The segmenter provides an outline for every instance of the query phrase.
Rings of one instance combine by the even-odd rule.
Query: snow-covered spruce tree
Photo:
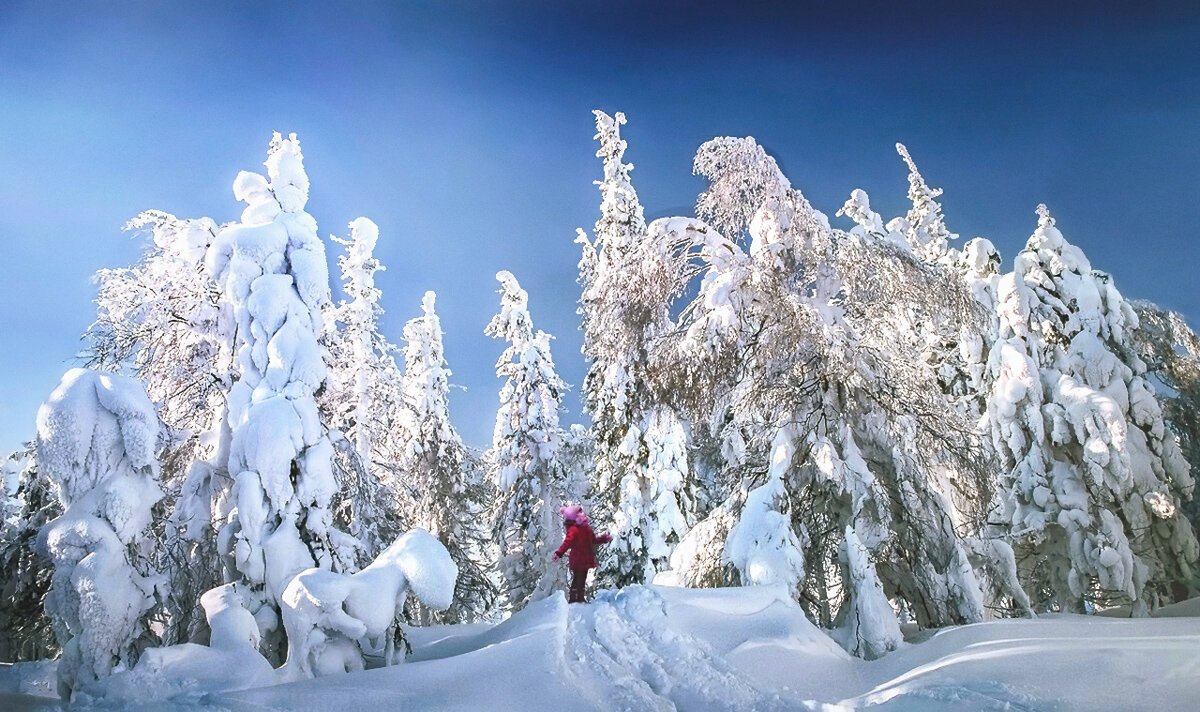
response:
[[[171,580],[170,595],[157,615],[166,644],[202,639],[207,627],[195,602],[203,591],[220,582],[215,543],[214,509],[220,499],[227,498],[232,483],[218,461],[226,395],[231,384],[232,353],[228,309],[221,303],[219,289],[204,267],[204,255],[218,233],[216,223],[209,218],[182,219],[160,211],[146,211],[127,224],[126,229],[150,228],[151,246],[140,262],[132,267],[98,271],[97,321],[86,332],[89,367],[112,372],[132,371],[146,387],[168,429],[169,439],[162,457],[165,508],[174,513],[163,529],[154,533],[160,540],[161,568]]]
[[[550,350],[550,335],[534,329],[528,306],[528,295],[511,273],[503,270],[496,275],[502,286],[500,310],[485,328],[485,334],[508,342],[496,365],[497,376],[505,379],[496,418],[492,447],[485,458],[497,491],[492,531],[499,550],[499,567],[505,583],[503,593],[509,607],[515,611],[566,586],[566,569],[549,561],[561,533],[557,512],[565,502],[566,473],[558,458],[566,436],[559,424],[562,396],[567,386],[556,373]]]
[[[33,545],[40,530],[47,522],[61,515],[62,509],[51,483],[37,466],[33,441],[3,461],[3,468],[6,504],[0,536],[0,660],[12,662],[52,658],[59,652],[50,621],[45,612],[45,599],[50,588],[52,571],[44,557],[38,553]]]
[[[704,275],[698,294],[685,311],[677,343],[656,349],[665,372],[691,374],[687,390],[697,420],[710,403],[728,403],[730,418],[749,430],[746,452],[770,452],[770,467],[752,468],[730,499],[745,501],[726,540],[725,557],[743,583],[788,583],[811,616],[825,627],[843,623],[856,608],[855,591],[873,589],[873,574],[888,598],[900,600],[923,627],[979,620],[982,616],[979,587],[953,525],[950,504],[931,479],[931,472],[951,466],[981,475],[970,423],[946,403],[928,366],[912,348],[918,339],[896,339],[892,305],[902,304],[916,314],[946,314],[963,321],[975,318],[975,308],[959,279],[914,257],[908,248],[870,234],[836,231],[787,180],[754,139],[718,138],[700,147],[694,168],[712,182],[698,202],[698,213],[710,226],[689,229],[691,248],[680,259],[699,259]],[[852,580],[843,549],[848,530],[866,547],[875,566],[857,569]],[[729,508],[721,505],[713,513],[729,519]],[[740,245],[743,234],[750,240],[748,253]]]
[[[283,657],[283,630],[279,623],[279,599],[290,577],[311,566],[338,571],[354,566],[357,541],[332,526],[331,501],[338,487],[331,466],[334,451],[319,416],[314,396],[327,373],[318,341],[323,309],[330,299],[325,253],[314,219],[304,211],[309,185],[296,136],[285,139],[275,133],[266,163],[269,178],[243,170],[234,181],[234,196],[247,204],[240,222],[224,227],[206,254],[207,266],[231,308],[235,323],[235,366],[237,378],[229,393],[228,412],[229,443],[227,469],[234,481],[227,517],[217,537],[228,582],[240,582],[247,597],[245,605],[258,621],[262,634],[260,647],[267,658],[277,664]]]
[[[1162,407],[1165,421],[1178,438],[1181,452],[1194,472],[1200,471],[1200,338],[1187,324],[1181,314],[1164,310],[1156,305],[1146,301],[1133,301],[1132,305],[1138,317],[1139,328],[1132,331],[1132,335],[1139,348],[1139,353],[1147,368],[1146,377],[1152,384],[1162,384],[1156,391]],[[1200,500],[1193,491],[1193,498],[1183,503],[1183,508],[1196,531],[1200,533]]]
[[[347,436],[334,439],[340,455],[334,460],[340,473],[341,490],[335,508],[338,518],[363,545],[363,565],[401,534],[399,488],[395,455],[388,446],[404,419],[401,411],[407,408],[400,393],[401,374],[395,360],[397,348],[379,333],[379,320],[384,310],[379,304],[381,292],[375,285],[375,273],[385,269],[373,255],[379,236],[378,226],[362,216],[349,224],[350,239],[330,238],[347,248],[338,259],[347,300],[327,310],[324,340],[328,347],[328,377],[317,402],[328,424]]]
[[[602,551],[599,580],[618,586],[650,581],[657,572],[668,569],[671,550],[687,530],[692,508],[691,480],[686,458],[686,429],[674,409],[652,392],[647,376],[650,342],[672,326],[668,308],[671,297],[683,287],[682,280],[662,241],[649,232],[630,175],[633,166],[623,161],[626,143],[619,135],[626,118],[619,112],[612,116],[597,110],[595,116],[604,176],[597,184],[601,193],[601,215],[591,242],[581,229],[577,240],[583,248],[580,270],[583,352],[589,363],[583,390],[585,406],[592,418],[595,449],[595,497],[601,519],[611,518],[613,542]]]
[[[154,605],[155,591],[166,583],[148,569],[150,539],[145,536],[154,504],[162,497],[157,456],[162,426],[142,384],[132,378],[72,368],[41,407],[37,417],[37,466],[50,480],[65,511],[40,529],[37,546],[53,563],[52,587],[46,598],[46,607],[63,652],[58,668],[58,688],[64,699],[121,666],[131,667],[149,635],[144,614]]]
[[[458,571],[453,604],[444,611],[438,613],[423,607],[416,612],[421,623],[452,623],[478,620],[491,609],[497,593],[488,573],[487,488],[470,465],[467,451],[449,418],[449,369],[445,360],[440,321],[435,310],[435,292],[425,293],[422,303],[423,315],[410,320],[404,327],[405,363],[402,390],[413,420],[407,427],[403,469],[412,492],[405,518],[414,526],[424,528],[438,538],[450,553]]]
[[[1133,341],[1138,318],[1105,273],[1094,271],[1081,250],[1065,240],[1045,206],[1038,206],[1039,225],[999,286],[1000,342],[990,363],[994,381],[988,416],[995,450],[1002,461],[1005,516],[1015,533],[1021,578],[1039,610],[1082,610],[1084,601],[1130,600],[1139,614],[1167,599],[1172,581],[1194,587],[1198,542],[1178,506],[1192,492],[1193,480],[1151,387]]]

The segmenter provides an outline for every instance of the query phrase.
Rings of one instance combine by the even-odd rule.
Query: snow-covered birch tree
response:
[[[896,149],[908,168],[910,210],[905,215],[886,222],[871,209],[867,193],[856,189],[838,214],[854,219],[853,235],[894,245],[949,279],[961,279],[973,300],[977,318],[964,318],[954,310],[930,310],[908,300],[890,301],[875,307],[890,311],[896,351],[916,353],[930,368],[944,396],[968,422],[977,423],[986,409],[990,384],[985,363],[996,338],[995,295],[999,257],[991,243],[982,237],[967,242],[960,252],[950,244],[959,237],[948,229],[938,198],[943,191],[929,187],[905,146],[898,143]],[[953,527],[961,536],[988,598],[989,609],[998,613],[1028,613],[1028,600],[1020,586],[1015,584],[1015,567],[1006,530],[987,525],[991,513],[997,473],[988,454],[989,438],[979,438],[974,466],[964,470],[946,462],[926,473],[930,486],[954,506],[950,509]]]
[[[168,430],[168,442],[162,457],[162,483],[171,517],[155,536],[160,539],[160,566],[171,581],[170,594],[160,613],[165,642],[176,643],[203,638],[206,626],[195,602],[202,592],[221,582],[216,550],[216,511],[228,497],[233,483],[224,470],[223,446],[226,396],[232,383],[232,331],[228,306],[221,301],[219,288],[205,268],[204,258],[219,229],[210,218],[185,219],[150,209],[129,222],[125,229],[149,229],[152,244],[140,263],[128,268],[98,271],[97,320],[87,331],[89,366],[110,372],[131,371],[145,386]]]
[[[910,247],[869,231],[840,232],[795,189],[753,139],[718,138],[700,147],[694,168],[712,182],[698,202],[698,214],[708,225],[691,225],[681,259],[699,261],[703,276],[697,297],[685,309],[677,343],[655,349],[669,371],[690,373],[693,409],[726,403],[726,421],[738,423],[737,438],[754,442],[730,443],[730,453],[769,453],[769,462],[752,468],[727,501],[744,503],[739,513],[722,504],[712,512],[731,524],[724,555],[743,583],[789,583],[813,618],[829,627],[840,623],[860,605],[853,592],[880,589],[903,603],[923,627],[981,619],[980,590],[954,525],[950,504],[929,476],[938,467],[978,468],[970,423],[947,404],[917,346],[921,339],[897,338],[892,317],[899,308],[964,321],[975,318],[975,307],[959,280],[915,257]],[[849,531],[866,549],[874,566],[858,566],[851,576],[844,543]]]

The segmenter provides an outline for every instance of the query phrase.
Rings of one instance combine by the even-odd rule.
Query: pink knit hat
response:
[[[581,525],[585,525],[590,521],[580,505],[572,505],[559,509],[564,520],[574,522]]]

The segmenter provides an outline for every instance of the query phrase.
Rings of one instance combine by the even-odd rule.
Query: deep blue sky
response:
[[[584,372],[576,314],[576,226],[590,230],[599,212],[591,110],[625,111],[634,180],[649,218],[688,212],[703,184],[689,170],[695,147],[715,135],[754,135],[817,207],[832,216],[854,187],[865,188],[886,218],[905,211],[906,172],[892,145],[906,143],[930,184],[943,187],[948,224],[965,238],[983,234],[998,244],[1007,265],[1035,226],[1034,206],[1046,201],[1066,234],[1131,297],[1149,298],[1198,320],[1200,304],[1193,275],[1200,249],[1200,15],[1194,2],[1126,9],[1134,3],[1000,3],[986,11],[967,3],[728,4],[624,2],[144,3],[9,2],[0,8],[0,452],[33,435],[35,409],[72,361],[94,313],[94,270],[135,263],[146,242],[119,231],[127,219],[148,208],[229,221],[241,213],[229,187],[239,169],[260,170],[272,129],[300,134],[312,187],[308,209],[326,234],[345,235],[347,222],[362,214],[380,224],[386,334],[396,342],[427,288],[437,291],[454,382],[453,417],[469,444],[488,444],[499,384],[492,369],[502,345],[481,334],[497,303],[495,271],[509,268],[529,291],[535,325],[556,335],[555,356],[564,377],[577,386]],[[583,418],[572,394],[568,423]]]

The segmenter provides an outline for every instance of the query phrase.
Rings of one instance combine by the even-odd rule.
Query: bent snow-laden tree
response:
[[[903,143],[895,146],[910,171],[908,197],[912,204],[906,215],[886,221],[871,209],[868,194],[856,189],[837,215],[846,215],[857,223],[851,235],[892,245],[949,278],[958,277],[973,299],[978,318],[962,318],[961,310],[924,310],[904,299],[876,305],[881,318],[886,310],[892,325],[893,352],[918,354],[931,370],[943,395],[969,423],[977,423],[986,411],[991,385],[986,363],[997,338],[996,291],[999,257],[991,243],[982,237],[968,241],[959,252],[950,243],[959,237],[947,228],[938,198],[943,191],[929,187]],[[984,589],[987,606],[994,614],[1019,615],[1031,613],[1029,599],[1017,581],[1015,562],[1007,530],[988,524],[989,505],[996,493],[995,476],[981,476],[979,467],[963,472],[948,460],[928,472],[932,485],[949,500],[955,529],[965,537],[963,542]],[[980,455],[984,462],[993,462],[989,438],[982,438]]]
[[[312,217],[304,211],[309,187],[297,138],[274,135],[266,163],[268,177],[242,171],[234,181],[234,196],[247,204],[239,222],[223,228],[207,252],[207,267],[231,307],[236,330],[234,341],[236,380],[228,395],[228,471],[234,480],[228,514],[217,537],[227,580],[244,583],[245,605],[261,626],[261,649],[268,659],[278,663],[283,657],[283,632],[279,617],[280,598],[287,583],[297,572],[314,566],[336,571],[353,567],[357,541],[333,527],[330,504],[337,487],[331,464],[334,450],[320,420],[314,396],[325,378],[326,369],[318,342],[323,309],[330,300],[325,252]]]
[[[58,688],[64,699],[119,667],[131,667],[141,649],[149,644],[146,616],[165,582],[146,565],[152,554],[145,532],[151,523],[151,510],[163,495],[158,483],[159,464],[156,458],[161,434],[160,422],[143,386],[131,378],[72,368],[38,411],[37,462],[44,475],[53,483],[65,512],[42,527],[37,544],[54,565],[51,588],[45,603],[63,652],[58,668]]]
[[[583,389],[584,403],[591,417],[595,452],[595,491],[600,519],[611,518],[613,542],[603,550],[599,579],[617,585],[647,582],[668,567],[672,549],[687,531],[694,499],[686,452],[686,430],[676,411],[648,385],[652,341],[673,328],[669,311],[670,301],[686,284],[665,250],[666,243],[648,231],[638,197],[629,179],[633,166],[623,161],[626,143],[619,135],[625,116],[595,111],[599,157],[603,160],[604,178],[597,182],[603,199],[593,242],[580,229],[577,241],[582,247],[580,312],[584,337],[583,352],[589,363]]]
[[[704,277],[677,330],[655,347],[661,390],[682,394],[697,421],[713,403],[720,404],[725,427],[737,427],[736,438],[750,441],[731,450],[769,454],[769,461],[752,468],[729,496],[734,504],[713,510],[729,529],[723,556],[743,584],[778,583],[788,585],[812,617],[825,627],[857,621],[855,651],[875,655],[895,645],[888,625],[862,626],[863,619],[878,620],[881,607],[855,593],[882,589],[925,628],[982,619],[980,588],[955,528],[949,499],[939,488],[933,473],[950,468],[973,478],[986,478],[970,422],[946,402],[915,338],[898,338],[893,317],[903,309],[912,323],[977,320],[977,309],[958,276],[919,258],[910,246],[869,233],[837,231],[789,182],[769,155],[751,138],[717,138],[701,146],[694,167],[711,181],[698,203],[698,215],[708,223],[675,223],[679,259],[698,265]],[[700,524],[704,537],[716,534]]]
[[[1191,493],[1194,483],[1145,373],[1132,336],[1139,326],[1136,313],[1115,288],[1109,275],[1094,270],[1081,250],[1064,239],[1044,205],[1038,207],[1039,225],[999,287],[1000,342],[989,364],[994,380],[988,415],[992,439],[1002,466],[1003,516],[1017,541],[1021,576],[1038,609],[1082,611],[1084,601],[1105,603],[1128,599],[1139,614],[1169,598],[1171,581],[1195,586],[1197,541],[1179,506]]]
[[[504,594],[509,606],[515,610],[566,586],[565,568],[550,563],[560,532],[558,513],[566,499],[566,470],[558,458],[566,436],[559,424],[562,397],[567,385],[558,377],[550,351],[550,335],[540,331],[535,332],[528,308],[528,296],[511,273],[503,271],[496,275],[501,284],[501,308],[485,329],[485,333],[508,343],[496,365],[497,376],[507,379],[500,393],[500,406],[496,416],[492,447],[485,457],[497,490],[494,518],[494,537],[499,547],[499,568],[505,582]]]

